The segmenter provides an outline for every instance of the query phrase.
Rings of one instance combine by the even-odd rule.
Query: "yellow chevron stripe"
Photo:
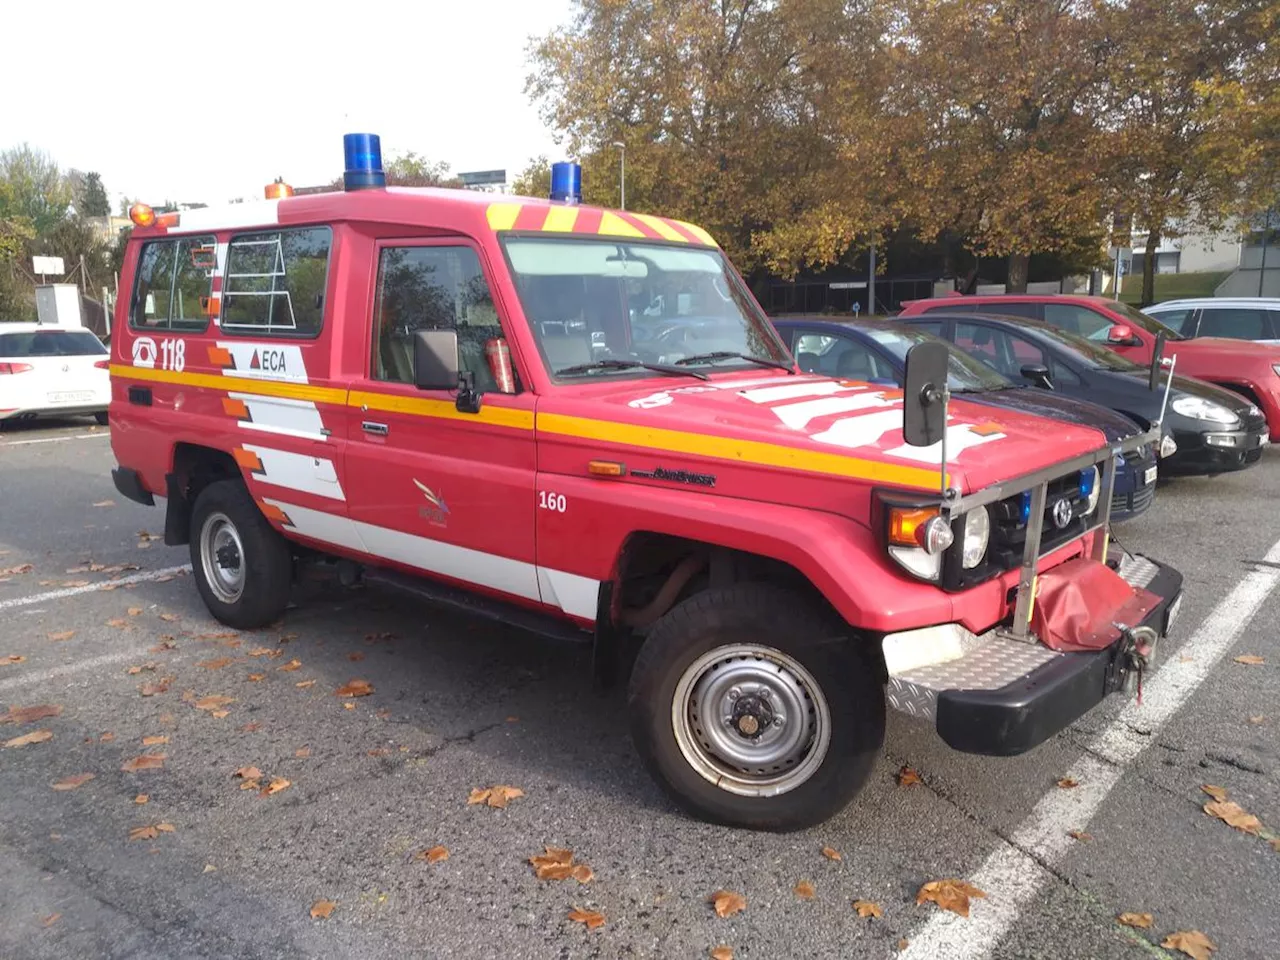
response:
[[[716,247],[718,245],[709,233],[704,229],[694,224],[685,221],[673,220],[672,222],[682,227],[690,232],[706,245]]]
[[[549,232],[572,232],[578,217],[579,208],[575,206],[553,206],[548,209],[548,214],[541,230]]]
[[[524,204],[507,202],[489,204],[486,213],[490,229],[496,231],[511,230]]]
[[[689,243],[688,239],[680,233],[667,221],[662,218],[653,215],[634,213],[632,216],[649,226],[665,239],[682,243]]]
[[[645,238],[645,234],[637,228],[612,212],[606,210],[603,213],[597,233],[601,235],[620,236]]]

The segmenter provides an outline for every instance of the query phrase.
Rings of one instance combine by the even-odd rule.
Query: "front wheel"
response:
[[[885,698],[872,663],[842,623],[797,593],[761,584],[740,584],[701,593],[676,606],[655,624],[639,654],[631,678],[629,701],[633,739],[649,770],[679,804],[698,817],[727,825],[782,831],[800,829],[822,822],[843,808],[865,784],[884,739]]]
[[[198,589],[208,609],[221,622],[240,629],[251,629],[266,626],[278,619],[288,603],[292,578],[292,557],[287,543],[265,518],[240,480],[224,480],[207,485],[197,496],[192,510],[190,550],[193,570]]]

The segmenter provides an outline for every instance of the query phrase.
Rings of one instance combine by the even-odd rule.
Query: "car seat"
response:
[[[815,373],[819,372],[820,361],[819,357],[816,353],[808,352],[801,352],[796,355],[796,360],[798,365],[802,371],[810,373]]]
[[[862,350],[851,348],[842,353],[838,358],[836,365],[836,376],[847,379],[869,381],[874,375],[870,356]]]

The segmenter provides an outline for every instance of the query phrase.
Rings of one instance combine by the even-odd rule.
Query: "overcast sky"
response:
[[[511,178],[540,153],[559,160],[559,151],[524,92],[526,40],[568,20],[571,0],[357,0],[345,3],[290,0],[195,0],[41,3],[25,0],[5,10],[6,48],[0,64],[0,149],[25,141],[51,154],[61,167],[100,171],[114,206],[121,194],[146,200],[218,203],[237,197],[261,197],[262,186],[281,175],[294,187],[328,182],[342,173],[342,134],[364,130],[381,135],[384,156],[413,151],[460,171],[506,168]]]

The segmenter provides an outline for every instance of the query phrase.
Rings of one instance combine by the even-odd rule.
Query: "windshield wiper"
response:
[[[649,363],[635,360],[624,360],[612,358],[607,358],[568,367],[555,371],[556,376],[584,374],[601,369],[611,369],[616,370],[641,368],[667,374],[691,376],[703,380],[709,379],[707,375],[691,370],[669,365]]]
[[[676,365],[684,366],[699,363],[711,362],[722,359],[740,359],[750,361],[761,365],[785,370],[790,374],[794,374],[794,368],[782,362],[738,352],[726,351],[714,351],[690,356],[674,361]]]

